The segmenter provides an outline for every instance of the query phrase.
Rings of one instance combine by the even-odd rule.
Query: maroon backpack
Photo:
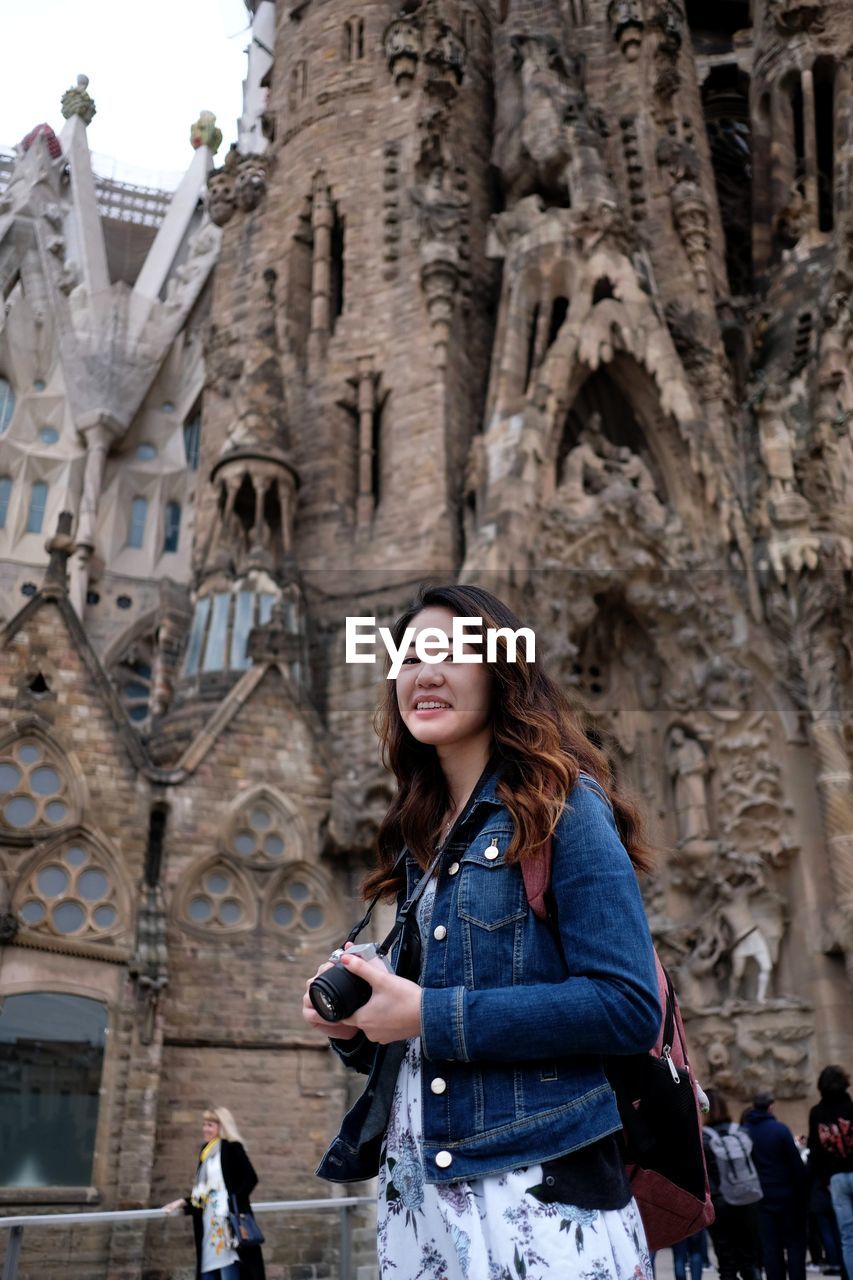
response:
[[[655,951],[661,1008],[661,1025],[656,1044],[647,1054],[608,1057],[604,1066],[616,1097],[623,1126],[624,1156],[628,1178],[642,1218],[650,1251],[669,1247],[712,1223],[714,1218],[704,1154],[696,1081],[689,1061],[682,1019],[671,981]],[[543,921],[553,924],[548,908],[551,877],[552,843],[550,837],[541,848],[538,856],[521,866],[530,909]]]

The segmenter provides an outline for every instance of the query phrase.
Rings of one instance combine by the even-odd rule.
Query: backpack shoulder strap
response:
[[[553,913],[549,907],[549,898],[552,872],[553,850],[553,838],[549,836],[539,847],[533,855],[522,859],[521,866],[527,899],[533,913],[542,921],[548,923],[552,921]],[[582,785],[595,792],[608,806],[612,810],[612,805],[603,787],[589,774],[582,770],[579,774],[577,785]]]

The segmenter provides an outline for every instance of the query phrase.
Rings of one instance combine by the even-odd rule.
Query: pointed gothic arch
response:
[[[30,844],[69,829],[81,821],[87,797],[87,790],[83,772],[74,754],[65,750],[54,738],[48,727],[35,717],[25,717],[0,737],[0,832],[10,844]]]
[[[258,919],[258,893],[248,875],[230,858],[218,853],[192,863],[184,873],[175,890],[172,906],[172,917],[183,931],[205,936],[226,934],[231,935],[248,933],[256,927]]]
[[[131,888],[119,857],[101,833],[85,824],[79,824],[72,829],[53,836],[35,850],[22,867],[12,895],[13,911],[24,928],[36,934],[71,941],[106,943],[112,945],[129,942],[132,936],[133,917]]]
[[[291,945],[308,947],[323,939],[339,938],[344,925],[339,903],[329,878],[322,869],[303,863],[293,863],[276,874],[264,897],[262,920],[265,927]]]
[[[658,498],[683,516],[700,509],[704,504],[703,491],[695,472],[692,445],[686,435],[684,418],[666,409],[655,378],[641,361],[625,349],[615,349],[609,361],[599,363],[595,369],[582,362],[575,363],[566,389],[552,398],[549,436],[545,452],[545,465],[552,479],[544,485],[547,491],[556,480],[558,456],[564,457],[573,440],[572,433],[581,425],[582,415],[597,411],[601,414],[604,433],[616,446],[632,448],[646,465],[651,474]],[[620,304],[607,300],[596,309],[619,308]],[[683,411],[686,405],[682,402],[677,407]]]
[[[224,849],[229,857],[240,863],[259,868],[279,866],[284,863],[299,862],[305,859],[309,843],[303,822],[294,805],[281,793],[262,783],[238,797],[231,807],[224,835]]]

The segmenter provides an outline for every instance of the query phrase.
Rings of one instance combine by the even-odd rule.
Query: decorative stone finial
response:
[[[61,111],[64,118],[69,119],[73,116],[79,116],[87,127],[90,124],[96,113],[96,106],[94,101],[87,91],[89,80],[87,76],[80,74],[77,78],[77,83],[64,93],[61,100]]]
[[[212,111],[202,110],[197,121],[191,126],[190,135],[190,141],[193,148],[197,149],[203,146],[207,146],[213,155],[217,153],[222,141],[222,131],[216,127],[216,116]]]

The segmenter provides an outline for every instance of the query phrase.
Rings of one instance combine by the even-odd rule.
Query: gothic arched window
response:
[[[2,476],[0,479],[0,529],[5,528],[12,489],[12,479],[8,476]]]
[[[242,876],[224,860],[218,860],[197,869],[187,882],[179,895],[178,914],[183,923],[197,929],[225,932],[241,931],[254,926],[257,916],[257,907],[255,896]]]
[[[0,750],[0,826],[16,836],[28,836],[37,832],[54,830],[67,824],[74,817],[75,804],[72,784],[61,764],[36,737],[27,736]]]
[[[181,519],[181,505],[175,501],[171,501],[166,504],[164,526],[163,553],[177,553],[179,543]]]
[[[5,376],[0,375],[0,435],[4,434],[14,414],[16,398],[11,384]]]
[[[140,549],[144,546],[145,531],[148,509],[148,499],[142,496],[138,496],[132,499],[128,529],[127,542],[127,548]]]
[[[26,527],[26,533],[40,534],[42,530],[47,502],[48,486],[44,481],[37,481],[32,484]]]
[[[36,864],[15,895],[16,912],[25,928],[61,937],[94,940],[111,937],[126,924],[126,912],[120,887],[108,860],[92,841],[81,837],[51,852]]]

